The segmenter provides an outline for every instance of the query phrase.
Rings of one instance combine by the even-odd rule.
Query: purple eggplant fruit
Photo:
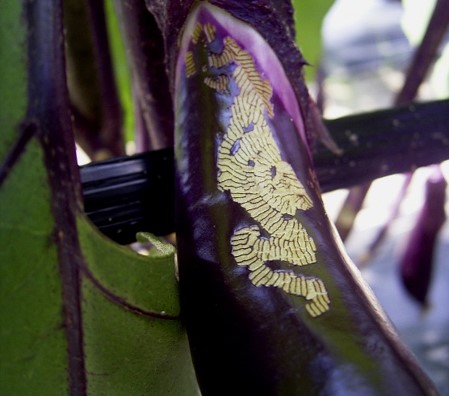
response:
[[[263,395],[436,395],[437,391],[400,340],[346,254],[324,210],[307,142],[308,112],[302,105],[307,102],[290,83],[285,67],[298,53],[283,58],[250,26],[220,8],[203,1],[190,14],[181,34],[175,74],[175,128],[177,196],[177,230],[181,304],[199,384],[203,395],[255,394]]]

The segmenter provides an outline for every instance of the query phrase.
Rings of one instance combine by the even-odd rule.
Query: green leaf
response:
[[[311,66],[305,68],[305,74],[306,80],[312,80],[315,76],[320,59],[322,42],[321,31],[321,26],[325,15],[334,1],[332,0],[323,0],[319,1],[313,0],[293,0],[295,15],[296,41],[305,59],[309,62]]]
[[[0,394],[15,395],[39,394],[115,395],[132,394],[193,395],[198,393],[186,336],[179,318],[178,292],[173,253],[144,257],[105,238],[85,219],[80,202],[79,177],[67,98],[63,53],[61,1],[42,0],[38,2],[8,2],[0,14],[1,33],[0,46],[8,56],[2,54],[1,72],[12,76],[2,74],[0,105],[0,242],[0,332],[2,339],[0,366]]]
[[[62,300],[56,247],[52,240],[54,222],[51,215],[49,188],[43,161],[42,149],[36,140],[32,140],[1,187],[0,192],[0,238],[2,246],[0,250],[0,291],[1,337],[2,341],[0,375],[0,394],[21,395],[33,394],[38,388],[41,394],[52,395],[63,395],[68,386],[67,379],[67,346],[62,321]],[[6,134],[1,134],[0,138],[3,147]]]
[[[90,394],[120,395],[126,394],[185,395],[196,395],[196,384],[191,363],[188,345],[184,330],[177,318],[179,311],[177,288],[174,271],[174,253],[149,257],[141,256],[108,240],[93,229],[84,217],[80,217],[78,223],[82,250],[89,266],[87,275],[83,279],[83,316],[85,323],[85,347],[88,390]]]
[[[129,249],[112,242],[98,233],[83,216],[78,219],[78,228],[81,247],[88,266],[85,270],[85,275],[97,288],[124,308],[130,310],[134,307],[135,311],[145,316],[166,318],[170,320],[177,319],[179,315],[179,305],[177,289],[177,282],[175,276],[174,254],[161,255],[153,254],[147,257],[140,255]],[[156,249],[151,249],[151,253]]]
[[[82,284],[84,336],[88,390],[90,394],[141,394],[151,392],[155,394],[196,394],[196,387],[185,333],[179,321],[151,317],[151,312],[179,315],[176,283],[174,275],[173,255],[151,259],[137,254],[102,237],[82,216],[78,218],[79,235],[83,254],[88,265],[89,276],[83,276]],[[32,394],[34,389],[45,390],[45,394],[63,395],[68,384],[66,377],[67,363],[66,342],[62,324],[61,310],[62,306],[56,244],[50,243],[53,225],[46,174],[42,159],[42,152],[37,142],[33,140],[1,188],[0,203],[2,217],[0,227],[0,239],[6,248],[0,250],[1,275],[2,353],[0,376],[1,394]],[[92,277],[109,293],[118,298],[116,302],[93,282]],[[23,242],[24,248],[17,248]]]
[[[25,57],[23,49],[26,39],[26,33],[22,21],[22,9],[21,2],[17,1],[5,3],[1,6],[2,10],[0,14],[0,94],[0,133],[1,137],[0,152],[0,163],[2,163],[9,148],[15,139],[17,132],[16,128],[24,116],[26,109],[26,68]]]

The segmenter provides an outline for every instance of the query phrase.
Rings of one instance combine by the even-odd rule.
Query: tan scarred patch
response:
[[[229,93],[230,77],[234,80],[239,92],[235,97],[231,109],[230,121],[218,150],[217,166],[219,170],[218,175],[218,186],[220,190],[230,192],[231,199],[243,207],[255,222],[253,226],[236,229],[231,238],[232,255],[238,265],[247,267],[249,271],[249,279],[255,287],[276,287],[287,293],[303,297],[307,300],[306,307],[307,311],[312,317],[316,317],[329,310],[330,300],[323,281],[316,277],[309,277],[286,270],[273,270],[266,263],[270,261],[281,261],[300,266],[316,263],[316,244],[295,216],[297,210],[309,210],[313,205],[312,201],[290,165],[281,158],[280,150],[266,120],[274,117],[274,108],[271,100],[272,94],[272,87],[269,81],[262,78],[255,65],[254,60],[248,52],[242,49],[234,39],[228,36],[223,39],[223,51],[219,54],[209,53],[207,67],[217,69],[231,64],[235,65],[231,76],[220,74],[216,77],[205,77],[204,84],[221,93]],[[206,44],[216,40],[216,28],[209,23],[203,26],[198,23],[192,35],[192,44],[198,44],[203,36]],[[185,60],[187,77],[194,75],[197,69],[191,51],[186,54]]]

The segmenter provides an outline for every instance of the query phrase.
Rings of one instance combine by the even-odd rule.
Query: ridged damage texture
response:
[[[237,264],[248,268],[250,280],[255,287],[276,287],[287,293],[303,297],[307,300],[306,310],[313,317],[317,317],[330,309],[330,301],[324,282],[317,277],[305,276],[290,270],[273,269],[267,264],[271,261],[284,262],[298,266],[316,264],[316,246],[313,239],[295,216],[297,210],[306,211],[313,206],[312,201],[290,165],[281,158],[281,154],[269,122],[275,115],[272,100],[273,89],[270,82],[262,77],[250,53],[246,51],[230,36],[218,37],[216,27],[210,23],[203,24],[197,23],[191,37],[191,45],[207,46],[207,64],[196,64],[192,50],[185,53],[185,73],[189,79],[200,70],[208,74],[202,82],[220,94],[229,95],[233,86],[238,88],[230,109],[230,120],[218,150],[217,160],[218,174],[218,187],[221,191],[229,192],[232,200],[244,208],[254,221],[254,225],[234,230],[231,240],[232,254]]]

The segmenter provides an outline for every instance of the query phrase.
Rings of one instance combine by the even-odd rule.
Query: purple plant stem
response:
[[[140,132],[145,131],[149,134],[148,143],[150,149],[159,149],[173,146],[173,107],[165,65],[163,41],[160,30],[153,15],[149,13],[142,0],[130,0],[125,2],[121,1],[116,2],[124,33],[128,51],[128,56],[133,75],[136,103],[136,111],[143,121],[145,128],[140,128]]]
[[[449,0],[438,0],[422,41],[421,42],[414,55],[406,74],[402,88],[396,96],[394,104],[403,104],[412,101],[415,97],[419,88],[432,64],[440,44],[449,25]],[[336,227],[343,241],[346,239],[353,227],[354,222],[357,215],[363,205],[363,202],[370,188],[370,184],[357,189],[351,189],[335,222]],[[388,228],[390,223],[394,218],[390,215],[390,219],[385,227]],[[387,229],[379,231],[385,236]],[[382,237],[374,239],[380,239],[377,244],[381,243]],[[358,203],[357,207],[352,203]]]
[[[424,103],[416,103],[398,107],[366,113],[352,115],[338,119],[329,120],[325,123],[334,140],[345,154],[336,156],[318,141],[314,151],[315,165],[322,192],[330,191],[341,188],[351,188],[391,174],[412,172],[419,167],[439,163],[449,158],[449,131],[447,127],[449,120],[449,100],[440,100]]]
[[[134,105],[135,127],[135,152],[138,153],[150,151],[152,147],[150,138],[150,134],[147,129],[142,110],[141,106],[136,94],[136,87],[133,90]]]
[[[110,152],[112,156],[120,156],[125,154],[125,150],[124,141],[122,133],[122,111],[116,85],[108,40],[104,6],[104,1],[86,1],[87,10],[91,28],[92,28],[93,48],[98,70],[98,77],[100,88],[102,119],[100,138],[102,146]]]
[[[395,104],[402,104],[411,101],[416,95],[421,84],[435,60],[436,55],[449,26],[449,0],[437,0],[434,10],[430,19],[425,33],[421,43],[415,52],[407,72],[407,76],[401,90],[397,95],[395,99]]]
[[[376,254],[379,247],[383,241],[387,233],[390,226],[397,217],[399,213],[402,202],[406,195],[412,179],[413,173],[407,173],[404,180],[402,182],[402,186],[400,191],[394,203],[389,216],[388,220],[384,223],[374,239],[370,244],[367,250],[356,262],[357,266],[360,268],[368,263],[373,257]]]
[[[64,21],[69,82],[69,89],[76,139],[79,144],[91,159],[102,159],[114,156],[119,156],[125,154],[123,137],[121,132],[122,124],[122,112],[115,84],[114,74],[110,56],[103,1],[82,1],[66,0],[64,4]]]
[[[317,87],[316,102],[317,107],[321,115],[322,114],[323,114],[326,103],[325,84],[325,72],[321,63],[318,66],[316,74],[316,79],[315,77]]]
[[[369,183],[353,187],[350,190],[341,209],[335,222],[336,227],[342,241],[345,241],[349,235],[353,227],[354,222],[357,215],[362,207],[363,203],[371,185],[371,181]]]
[[[29,106],[26,118],[23,123],[22,128],[31,130],[39,140],[44,152],[44,159],[47,170],[52,212],[54,221],[53,237],[51,243],[56,246],[62,289],[62,307],[61,314],[67,342],[68,367],[67,372],[69,386],[68,393],[72,395],[86,395],[87,390],[83,341],[80,282],[80,269],[84,264],[76,227],[76,214],[82,212],[80,185],[78,168],[76,163],[75,148],[66,83],[62,16],[62,1],[48,0],[26,2],[26,21],[28,25],[28,50]]]

